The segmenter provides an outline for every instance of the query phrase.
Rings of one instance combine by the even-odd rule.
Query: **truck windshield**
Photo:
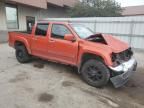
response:
[[[85,39],[92,35],[94,35],[94,32],[88,28],[83,25],[73,24],[71,24],[72,27],[79,36],[80,38]]]

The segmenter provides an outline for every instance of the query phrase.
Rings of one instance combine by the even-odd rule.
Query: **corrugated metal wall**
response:
[[[102,33],[111,34],[112,34],[117,37],[123,40],[124,41],[128,42],[131,46],[135,48],[144,49],[144,16],[138,16],[134,17],[105,17],[87,18],[50,18],[47,20],[60,21],[69,21],[73,23],[76,23],[83,24],[88,27],[92,29],[93,31]]]

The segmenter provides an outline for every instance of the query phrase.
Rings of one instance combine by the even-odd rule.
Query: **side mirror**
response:
[[[65,40],[73,42],[76,40],[74,36],[75,35],[70,34],[66,34],[64,37]]]

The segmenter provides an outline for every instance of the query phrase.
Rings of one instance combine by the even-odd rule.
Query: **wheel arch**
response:
[[[95,59],[104,63],[105,65],[105,61],[104,58],[96,54],[90,53],[83,53],[80,59],[80,63],[78,67],[78,72],[80,73],[81,72],[81,68],[86,61],[90,59]]]
[[[30,55],[31,53],[31,51],[27,42],[19,40],[16,40],[14,43],[15,50],[18,46],[24,46],[27,50]]]

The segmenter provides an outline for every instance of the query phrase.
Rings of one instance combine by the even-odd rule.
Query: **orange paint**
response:
[[[83,54],[88,53],[96,55],[101,57],[104,61],[107,66],[112,66],[113,64],[111,58],[112,51],[113,52],[117,53],[125,50],[129,48],[128,44],[125,43],[109,35],[103,35],[104,39],[107,41],[108,45],[105,45],[101,43],[91,42],[80,38],[78,35],[74,30],[69,23],[59,22],[49,22],[49,26],[47,31],[47,35],[45,36],[35,36],[35,31],[37,24],[34,26],[31,34],[27,34],[18,32],[9,32],[9,45],[13,47],[14,47],[16,41],[22,42],[28,50],[29,54],[35,56],[49,60],[63,63],[72,65],[77,66],[81,63],[81,59]],[[52,25],[55,24],[59,24],[63,25],[68,28],[71,33],[71,35],[67,34],[65,37],[65,39],[60,39],[52,38],[51,31]],[[41,21],[41,23],[48,23],[45,21]],[[73,37],[74,39],[74,41],[70,41],[72,40]]]

